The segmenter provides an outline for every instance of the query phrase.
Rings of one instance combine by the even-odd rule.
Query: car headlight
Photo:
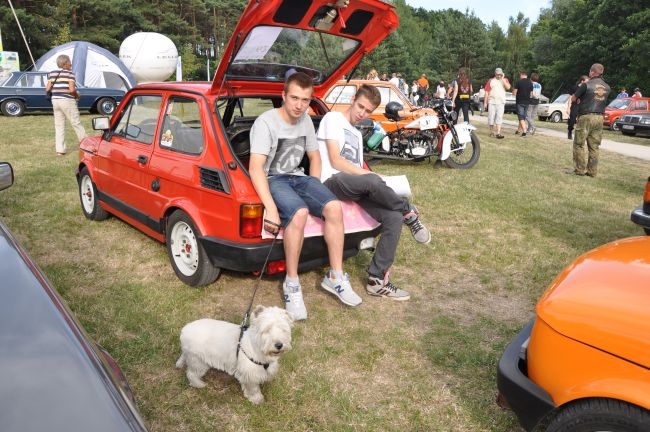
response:
[[[650,118],[641,118],[639,122],[641,124],[645,124],[650,125]]]

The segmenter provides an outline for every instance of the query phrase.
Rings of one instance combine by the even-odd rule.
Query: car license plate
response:
[[[622,129],[629,130],[634,130],[634,126],[632,125],[622,125]]]

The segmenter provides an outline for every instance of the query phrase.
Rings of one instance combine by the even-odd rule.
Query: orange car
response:
[[[616,98],[610,102],[606,108],[603,117],[603,125],[610,128],[611,130],[618,131],[620,127],[616,124],[616,120],[625,115],[646,112],[650,109],[650,98]]]
[[[377,87],[381,95],[381,103],[373,112],[370,116],[374,121],[380,122],[384,130],[389,131],[395,130],[398,126],[402,127],[414,120],[426,114],[437,116],[437,114],[432,108],[420,108],[413,106],[405,95],[395,87],[392,83],[387,81],[367,80],[340,80],[328,90],[323,100],[331,111],[336,111],[343,112],[349,107],[352,99],[359,87],[364,84],[368,84]],[[404,107],[400,114],[403,119],[396,123],[396,122],[387,119],[384,114],[386,104],[394,101],[398,102]]]
[[[537,304],[535,317],[507,348],[499,362],[497,381],[500,395],[514,411],[525,430],[564,431],[650,431],[650,237],[634,237],[606,244],[579,257],[558,276]]]

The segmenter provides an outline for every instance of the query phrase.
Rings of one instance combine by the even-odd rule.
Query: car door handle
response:
[[[139,155],[137,158],[137,162],[140,164],[146,164],[147,160],[147,157],[144,155]]]

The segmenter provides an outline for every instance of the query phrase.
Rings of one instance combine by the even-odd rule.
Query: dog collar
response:
[[[244,351],[243,347],[241,347],[241,343],[238,343],[238,351],[241,351],[248,360],[257,365],[262,366],[263,366],[266,371],[270,365],[270,363],[262,363],[257,361],[252,358]]]

